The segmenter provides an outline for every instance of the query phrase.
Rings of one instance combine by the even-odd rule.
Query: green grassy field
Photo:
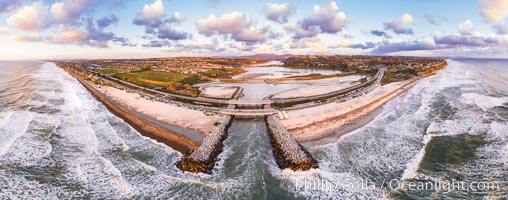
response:
[[[123,69],[109,68],[99,68],[101,69],[97,69],[96,71],[102,74],[111,74],[124,73],[129,71]]]
[[[189,74],[172,72],[142,71],[133,72],[127,73],[122,73],[114,74],[114,77],[118,78],[122,80],[146,87],[152,88],[156,88],[160,90],[172,93],[180,94],[188,96],[199,96],[199,90],[197,87],[193,87],[193,85],[203,82],[209,78],[228,77],[234,74],[244,72],[244,70],[240,68],[225,68],[219,69],[210,70],[206,72],[198,74]]]
[[[206,76],[212,78],[227,78],[231,76],[232,75],[246,72],[246,70],[242,68],[224,68],[220,69],[216,69],[210,70],[201,74],[204,76]]]
[[[190,74],[186,74],[173,72],[167,72],[145,71],[136,72],[119,74],[114,75],[115,77],[132,83],[151,88],[158,88],[163,91],[179,94],[190,96],[199,96],[199,90],[191,85],[200,82],[199,76]]]
[[[177,82],[182,80],[192,75],[186,74],[169,72],[165,72],[147,71],[139,71],[141,72],[136,72],[123,74],[115,75],[121,78],[134,79],[147,80],[159,82]]]

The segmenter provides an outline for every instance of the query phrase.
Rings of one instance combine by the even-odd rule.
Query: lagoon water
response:
[[[244,95],[239,99],[252,100],[257,100],[264,99],[272,95],[276,94],[280,92],[287,91],[292,89],[304,87],[309,86],[328,86],[332,84],[340,84],[348,82],[357,81],[364,77],[363,75],[348,75],[350,76],[337,77],[322,79],[315,80],[295,81],[287,81],[271,83],[264,82],[263,80],[259,81],[253,81],[233,83],[213,82],[200,84],[196,85],[201,87],[206,86],[216,86],[227,87],[234,86],[243,88],[242,92]]]
[[[243,119],[235,121],[229,131],[230,136],[225,142],[225,149],[212,175],[195,175],[181,172],[173,165],[181,157],[180,153],[164,145],[142,136],[121,120],[112,114],[67,73],[50,63],[36,62],[0,62],[0,199],[65,199],[76,198],[99,199],[137,199],[142,198],[165,199],[169,198],[184,199],[365,199],[391,198],[395,199],[444,198],[508,198],[508,64],[507,60],[450,60],[450,65],[436,75],[423,80],[405,94],[392,100],[385,105],[382,112],[370,123],[329,144],[309,148],[310,153],[318,160],[321,168],[307,172],[282,171],[276,166],[263,122],[255,119]],[[498,183],[494,190],[446,190],[435,188],[424,190],[413,190],[406,188],[394,188],[392,183],[445,183],[452,181]],[[332,187],[319,186],[303,188],[301,183],[330,183]]]
[[[266,66],[264,67],[251,67],[243,68],[247,71],[239,75],[232,77],[235,78],[250,78],[257,79],[276,78],[280,78],[294,76],[301,76],[313,74],[318,74],[327,75],[331,74],[340,73],[340,71],[325,69],[306,69],[290,68],[278,66]]]

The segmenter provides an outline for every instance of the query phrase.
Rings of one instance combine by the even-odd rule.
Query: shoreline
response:
[[[186,137],[198,143],[201,143],[202,139],[210,132],[213,127],[213,123],[221,117],[214,115],[207,115],[203,112],[164,103],[144,97],[138,93],[120,89],[110,86],[97,86],[96,89],[97,89],[107,96],[112,98],[115,102],[128,108],[134,112],[139,113],[143,116],[147,116],[149,120],[153,121],[168,129],[178,133],[183,132]]]
[[[184,154],[196,148],[199,144],[184,136],[185,134],[178,133],[173,130],[169,130],[170,126],[163,126],[162,122],[157,123],[156,119],[152,119],[126,107],[116,102],[110,97],[104,94],[81,78],[66,69],[63,69],[73,77],[113,114],[122,119],[142,135],[148,137],[165,144],[174,149]],[[179,127],[181,130],[177,131],[187,131],[183,128]]]
[[[389,91],[384,93],[380,96],[376,97],[367,103],[347,111],[338,115],[331,116],[324,119],[312,121],[311,123],[302,126],[292,127],[288,129],[302,145],[309,147],[326,144],[330,143],[351,132],[366,125],[373,120],[376,116],[382,112],[383,108],[382,106],[392,99],[404,94],[421,80],[421,78],[416,78],[405,83]]]
[[[383,110],[382,106],[381,106],[361,117],[356,118],[352,120],[347,124],[340,126],[333,130],[328,131],[323,134],[322,138],[317,138],[313,140],[309,141],[301,141],[301,144],[307,147],[311,147],[331,143],[330,140],[335,141],[344,136],[358,129],[363,127],[369,123],[377,117]]]

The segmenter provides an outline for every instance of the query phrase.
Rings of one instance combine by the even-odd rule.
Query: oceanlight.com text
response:
[[[487,182],[477,181],[469,182],[454,180],[440,180],[418,181],[399,180],[399,179],[384,180],[379,183],[364,179],[365,180],[346,180],[334,181],[326,179],[315,179],[311,180],[305,179],[301,179],[297,180],[294,180],[282,183],[284,188],[289,189],[294,189],[297,191],[319,191],[324,192],[357,191],[364,191],[380,189],[416,191],[441,191],[446,193],[454,191],[479,192],[488,191],[494,191],[501,188],[501,182],[495,181]]]

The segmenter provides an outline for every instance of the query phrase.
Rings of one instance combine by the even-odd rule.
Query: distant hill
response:
[[[256,55],[240,56],[227,56],[223,58],[234,58],[251,59],[255,59],[272,60],[285,60],[290,57],[294,55],[290,54],[284,54],[280,55],[274,54],[254,54]]]

